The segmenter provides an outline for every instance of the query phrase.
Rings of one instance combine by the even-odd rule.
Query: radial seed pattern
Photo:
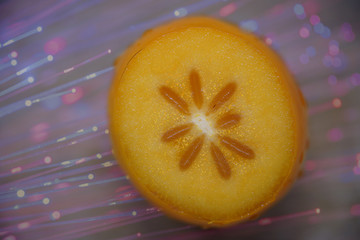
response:
[[[185,170],[189,168],[201,151],[206,139],[210,141],[210,152],[220,176],[224,179],[229,179],[231,176],[231,170],[230,165],[218,146],[211,140],[207,138],[207,134],[204,133],[194,139],[192,143],[188,146],[182,155],[179,164],[180,170]],[[236,82],[230,82],[219,91],[212,100],[209,105],[206,112],[206,116],[213,114],[232,97],[236,90],[237,86]],[[252,159],[255,157],[255,153],[251,148],[236,140],[227,136],[222,136],[216,133],[216,136],[225,147],[239,155],[241,158]],[[161,96],[181,113],[187,115],[192,115],[185,100],[180,97],[176,92],[169,87],[164,85],[159,88]],[[193,100],[195,105],[199,111],[202,109],[204,101],[203,98],[203,92],[199,73],[193,69],[189,75],[189,82]],[[184,136],[191,131],[194,125],[191,121],[185,124],[174,127],[168,130],[162,135],[161,140],[164,142],[169,142]],[[239,114],[228,112],[221,116],[215,125],[215,128],[220,129],[224,129],[229,128],[238,124],[241,118]]]

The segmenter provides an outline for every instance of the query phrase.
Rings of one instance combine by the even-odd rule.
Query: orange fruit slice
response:
[[[148,31],[116,61],[116,73],[111,88],[109,103],[110,127],[114,153],[131,180],[142,194],[168,214],[178,219],[204,226],[223,226],[253,218],[266,209],[283,195],[297,176],[305,148],[306,136],[306,107],[302,96],[291,75],[279,57],[261,41],[256,37],[228,23],[205,17],[193,17],[174,21]]]

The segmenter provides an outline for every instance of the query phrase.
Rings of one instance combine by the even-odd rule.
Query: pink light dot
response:
[[[60,37],[56,37],[45,43],[44,48],[44,49],[47,54],[49,54],[53,55],[64,49],[66,45],[66,40]]]
[[[316,163],[313,161],[309,160],[305,162],[305,166],[304,166],[306,171],[313,171],[316,167]]]
[[[328,141],[333,142],[337,142],[343,139],[344,135],[342,130],[338,128],[334,128],[330,129],[327,133],[327,137]]]
[[[33,126],[30,130],[31,136],[31,140],[36,143],[42,142],[48,138],[48,134],[49,135],[47,130],[50,128],[49,124],[45,122],[43,122]]]
[[[52,158],[50,156],[46,156],[44,159],[44,163],[46,164],[50,164],[52,162]]]
[[[219,15],[223,17],[227,16],[233,13],[237,8],[236,4],[235,3],[231,3],[221,8],[219,12]]]
[[[356,216],[360,216],[360,204],[356,204],[352,206],[350,210],[351,215]]]
[[[84,162],[85,162],[86,159],[84,158],[82,158],[78,160],[77,159],[76,164],[80,164]]]
[[[354,174],[356,175],[360,175],[360,168],[358,166],[354,166],[353,171]]]
[[[310,32],[306,27],[302,27],[299,31],[299,33],[300,37],[304,38],[308,38],[310,34]]]
[[[333,56],[337,55],[338,53],[339,55],[339,47],[335,45],[330,45],[329,48],[329,54]]]
[[[57,184],[54,188],[55,189],[60,189],[70,187],[70,184],[68,183],[61,183]]]
[[[66,94],[61,97],[64,104],[69,105],[73,104],[78,101],[83,97],[84,93],[83,89],[80,87],[74,87],[75,91],[70,92],[72,93]]]
[[[264,219],[260,219],[258,223],[260,224],[258,225],[262,225],[262,226],[271,224],[271,222],[272,222],[270,218],[262,218]]]
[[[3,240],[16,240],[16,237],[13,235],[8,235],[10,236],[6,236]]]
[[[139,232],[135,235],[137,235],[137,237],[141,237],[141,233]]]
[[[10,53],[10,55],[13,59],[14,58],[18,57],[18,53],[15,51],[14,51]]]
[[[28,222],[25,222],[21,223],[17,225],[18,229],[23,230],[30,227],[30,223]]]
[[[340,33],[340,37],[342,37],[345,41],[350,42],[354,41],[355,39],[355,35],[352,29],[352,28],[351,24],[347,23],[345,23],[341,26]]]
[[[54,220],[56,220],[60,219],[61,215],[59,211],[55,211],[51,214],[51,218]]]
[[[310,22],[312,25],[316,25],[316,24],[320,23],[320,17],[317,15],[312,15],[310,18]]]
[[[265,39],[265,43],[268,45],[271,45],[273,42],[271,38],[270,37],[266,37]]]
[[[340,108],[342,106],[342,102],[341,99],[337,98],[334,98],[332,101],[332,106],[333,104],[334,108]]]

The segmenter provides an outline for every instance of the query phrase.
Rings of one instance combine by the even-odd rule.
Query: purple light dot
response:
[[[357,166],[356,165],[353,169],[354,174],[356,175],[360,175],[360,168]]]
[[[333,56],[337,56],[335,55],[339,54],[339,47],[335,45],[330,45],[329,48],[329,54]]]
[[[340,31],[340,37],[344,39],[345,41],[350,42],[354,41],[355,39],[355,35],[352,29],[352,27],[349,23],[345,23],[341,26]]]
[[[360,84],[360,75],[359,73],[355,73],[350,77],[350,81],[353,86],[359,86]]]
[[[342,60],[338,57],[334,57],[332,60],[332,65],[336,68],[338,68],[342,66]]]
[[[309,61],[309,56],[306,54],[301,54],[299,58],[301,63],[303,64],[307,64]]]
[[[317,15],[312,15],[310,18],[310,22],[312,25],[316,25],[316,24],[320,23],[320,17]]]
[[[328,141],[333,142],[337,142],[343,139],[344,135],[342,130],[339,128],[334,128],[330,129],[327,133],[327,137]]]
[[[328,78],[328,81],[329,85],[333,85],[332,86],[336,85],[338,81],[337,80],[336,76],[332,75],[331,74]]]
[[[332,66],[332,60],[331,56],[327,55],[323,57],[323,62],[324,66],[329,68],[330,67]]]

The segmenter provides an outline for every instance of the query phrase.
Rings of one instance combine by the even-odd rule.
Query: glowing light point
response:
[[[52,158],[50,156],[46,156],[44,159],[44,163],[49,164],[52,162]]]
[[[15,51],[12,51],[10,54],[10,55],[12,58],[16,58],[18,55],[19,54]]]
[[[107,52],[110,53],[113,51],[110,49],[108,49]]]
[[[51,218],[52,220],[56,220],[60,219],[61,215],[59,211],[55,211],[51,213]]]
[[[12,61],[10,62],[12,66],[16,66],[17,64],[17,60],[13,59],[14,60],[10,60]]]
[[[39,32],[42,32],[43,28],[40,26],[39,26],[35,29]]]
[[[96,132],[98,129],[98,127],[97,126],[93,126],[92,129],[92,131]]]
[[[44,205],[48,205],[50,203],[50,199],[48,198],[44,198],[42,201],[42,202]]]
[[[109,130],[107,129],[103,132],[105,132],[105,134],[109,134]]]
[[[52,55],[48,55],[47,58],[48,61],[53,61],[53,56]]]
[[[32,105],[32,101],[30,100],[26,100],[25,102],[25,106],[29,107],[30,106]]]
[[[103,163],[102,165],[105,167],[109,167],[113,165],[113,163],[108,161],[108,162]]]
[[[27,79],[28,83],[33,83],[34,81],[34,77],[28,77]]]
[[[136,216],[137,214],[137,212],[136,211],[132,211],[132,216]]]
[[[23,230],[30,227],[30,223],[28,222],[24,222],[17,225],[17,226],[19,230]]]
[[[74,88],[72,90],[71,88],[71,93],[76,93],[77,90]]]
[[[299,30],[299,34],[301,38],[308,38],[310,34],[310,31],[307,29],[309,28],[303,27]]]
[[[22,168],[20,167],[16,167],[12,169],[11,172],[12,174],[17,173],[22,171]]]
[[[271,224],[272,222],[273,221],[269,218],[262,218],[264,219],[260,219],[258,223],[260,224],[258,225],[262,225],[262,226]]]
[[[137,237],[141,237],[141,233],[139,231],[136,235]]]
[[[10,236],[6,236],[3,240],[16,240],[16,237],[13,235],[8,235]]]
[[[97,156],[96,157],[99,159],[103,158],[101,157],[103,156],[99,153],[95,155]]]
[[[186,16],[188,12],[187,11],[185,8],[180,8],[174,11],[174,15],[177,17],[181,17]]]
[[[25,196],[25,191],[21,189],[17,191],[17,195],[20,199],[21,198]]]
[[[316,214],[320,214],[321,210],[320,212],[320,208],[316,208],[315,211]]]
[[[334,108],[340,108],[342,105],[342,101],[338,98],[334,98],[332,101],[332,106],[333,104]]]
[[[94,174],[89,174],[88,177],[89,181],[90,180],[94,179]]]

